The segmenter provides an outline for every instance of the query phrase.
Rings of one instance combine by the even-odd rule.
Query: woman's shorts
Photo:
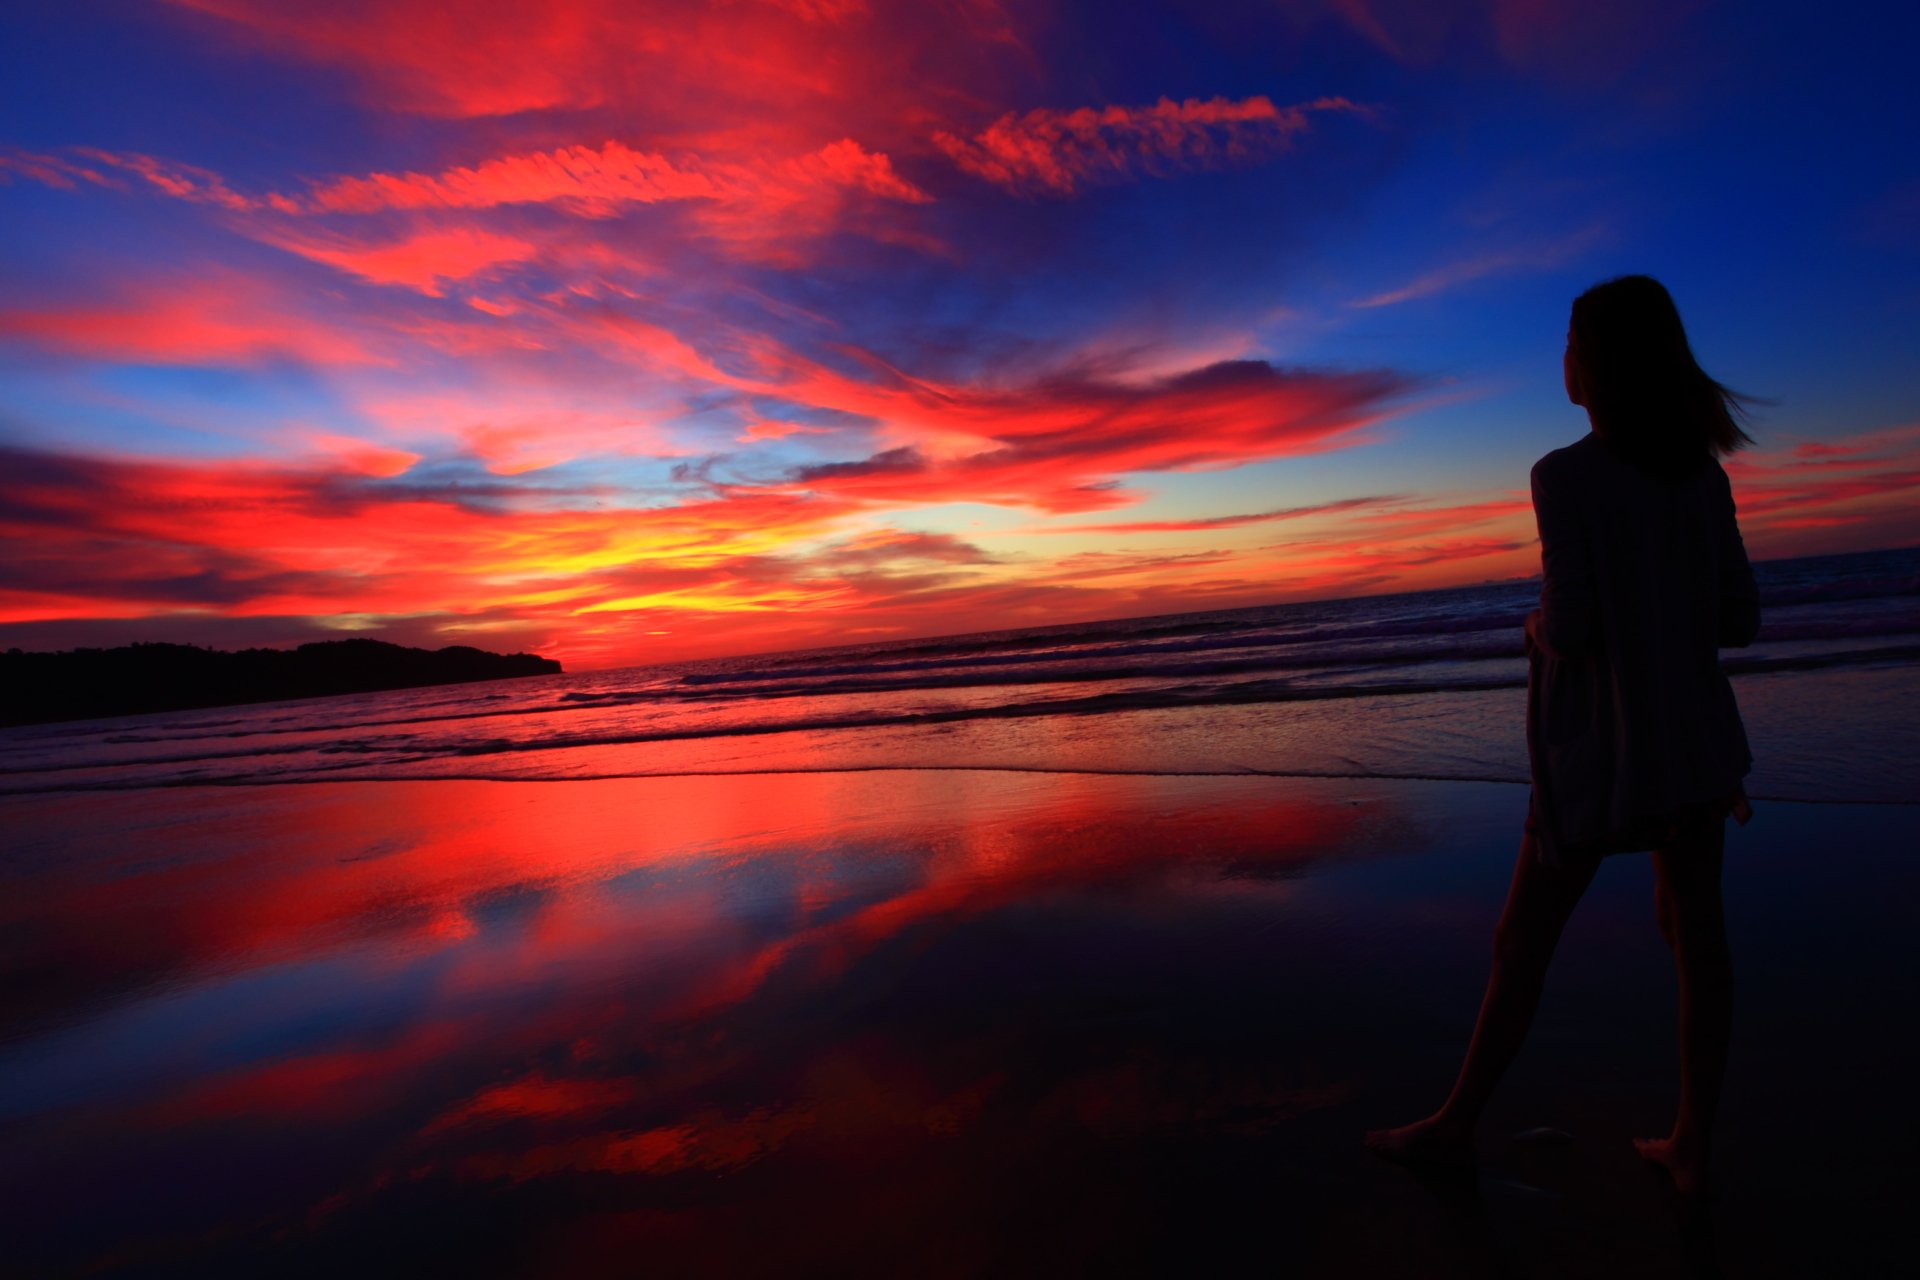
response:
[[[1691,802],[1660,814],[1643,817],[1598,839],[1576,843],[1564,842],[1559,846],[1563,855],[1582,856],[1605,856],[1619,853],[1640,852],[1697,842],[1710,836],[1730,816],[1743,825],[1750,819],[1752,811],[1743,786],[1737,786],[1730,792],[1713,800]],[[1530,802],[1526,831],[1537,838],[1542,836],[1539,816]]]

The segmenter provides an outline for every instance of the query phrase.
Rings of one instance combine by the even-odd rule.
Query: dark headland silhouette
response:
[[[168,643],[141,643],[110,649],[83,649],[53,653],[10,651],[0,654],[0,725],[16,725],[314,697],[561,673],[560,662],[530,654],[501,655],[462,645],[431,651],[366,638],[306,643],[292,650],[257,649],[229,652]]]

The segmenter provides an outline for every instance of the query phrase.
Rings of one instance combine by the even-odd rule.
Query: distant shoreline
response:
[[[530,654],[501,655],[461,645],[428,651],[365,638],[307,643],[293,649],[252,649],[230,652],[169,643],[141,643],[109,649],[82,649],[51,653],[10,650],[0,655],[0,726],[14,726],[343,695],[563,673],[560,662]]]

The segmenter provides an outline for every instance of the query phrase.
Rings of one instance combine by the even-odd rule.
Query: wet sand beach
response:
[[[1568,931],[1534,1035],[1484,1126],[1478,1181],[1437,1187],[1365,1152],[1361,1131],[1415,1116],[1443,1093],[1469,1029],[1525,803],[1525,787],[1485,783],[887,770],[554,782],[404,781],[29,795],[0,801],[9,836],[0,872],[0,1201],[8,1205],[11,1264],[30,1273],[615,1275],[1164,1273],[1225,1265],[1311,1276],[1882,1274],[1903,1252],[1909,1162],[1880,1136],[1905,1093],[1916,954],[1905,938],[1920,817],[1911,806],[1771,803],[1729,837],[1727,896],[1741,987],[1717,1198],[1705,1222],[1689,1222],[1628,1142],[1668,1123],[1676,1081],[1673,978],[1653,917],[1647,859],[1612,859]]]

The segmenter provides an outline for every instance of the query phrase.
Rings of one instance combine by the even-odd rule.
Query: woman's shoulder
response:
[[[1577,475],[1591,474],[1598,453],[1603,452],[1597,435],[1591,432],[1576,442],[1550,451],[1535,462],[1530,473],[1532,480],[1536,487],[1562,487]]]
[[[1717,492],[1731,492],[1731,479],[1720,459],[1709,455],[1701,471],[1707,486]]]

